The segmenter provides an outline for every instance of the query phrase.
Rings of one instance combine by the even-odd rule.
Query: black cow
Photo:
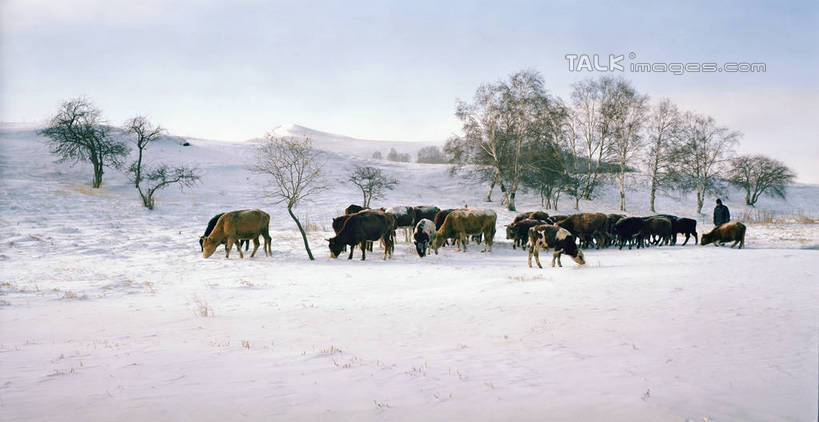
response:
[[[392,215],[395,220],[395,229],[404,229],[405,241],[410,242],[411,231],[415,228],[415,210],[413,207],[401,206],[396,206],[386,210],[386,213]]]
[[[441,211],[440,208],[433,206],[413,206],[415,216],[414,217],[414,222],[416,226],[421,220],[426,219],[433,221],[437,213]]]
[[[617,221],[614,228],[614,233],[617,237],[619,249],[622,249],[627,242],[630,250],[635,243],[638,249],[643,246],[643,239],[641,234],[645,223],[641,217],[624,217]]]
[[[218,220],[224,213],[221,213],[216,215],[210,220],[206,229],[203,236],[200,236],[199,240],[200,248],[200,252],[203,252],[203,240],[210,235],[214,228]],[[240,242],[244,247],[246,252],[249,248],[249,240],[241,240]]]
[[[365,245],[367,241],[383,240],[384,246],[384,259],[392,256],[393,248],[395,219],[392,215],[379,211],[369,211],[353,214],[345,221],[343,227],[335,237],[328,239],[330,252],[331,257],[336,258],[343,250],[345,245],[351,245],[350,252],[348,259],[352,259],[353,253],[355,249],[354,245],[360,245],[362,252],[362,260],[366,259],[366,249]]]
[[[694,244],[699,243],[699,241],[696,226],[696,220],[689,218],[679,218],[676,216],[664,214],[661,214],[657,217],[665,217],[672,221],[672,230],[673,234],[672,241],[672,245],[676,245],[677,239],[677,234],[685,234],[686,237],[683,246],[687,243],[692,235],[696,238]]]
[[[368,208],[353,204],[350,204],[345,210],[345,215],[347,215],[354,214],[363,210],[368,209]]]

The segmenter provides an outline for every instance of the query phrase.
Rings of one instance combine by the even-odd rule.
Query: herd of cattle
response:
[[[350,204],[343,215],[332,220],[335,237],[327,239],[331,257],[336,258],[349,247],[348,259],[352,259],[354,250],[358,247],[364,260],[376,241],[381,244],[384,259],[392,257],[397,231],[404,231],[404,242],[413,242],[418,255],[422,257],[450,244],[465,252],[470,241],[483,245],[483,251],[491,252],[496,229],[497,215],[493,210],[467,208],[443,209],[433,206],[406,206],[372,209]],[[553,249],[552,267],[556,262],[561,267],[560,256],[565,253],[580,265],[586,264],[582,249],[613,247],[640,248],[655,245],[676,245],[678,235],[685,235],[684,245],[693,237],[699,242],[695,220],[666,214],[647,217],[632,217],[619,214],[579,213],[568,215],[550,215],[542,211],[531,211],[519,214],[506,228],[506,238],[512,241],[513,248],[529,249],[528,261],[530,268],[533,255],[540,268],[539,253],[541,249]],[[249,242],[253,241],[253,257],[259,246],[258,236],[264,237],[264,251],[267,256],[271,255],[269,229],[269,215],[261,210],[240,210],[220,214],[212,218],[204,234],[199,240],[203,256],[208,259],[219,245],[224,245],[228,258],[232,245],[236,246],[242,258],[241,241],[247,251]],[[744,247],[745,226],[740,222],[730,222],[702,235],[701,244],[734,242],[732,246]]]

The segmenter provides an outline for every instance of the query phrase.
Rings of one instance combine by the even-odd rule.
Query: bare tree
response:
[[[745,203],[754,207],[760,196],[767,192],[781,198],[785,198],[785,186],[791,184],[795,178],[795,173],[780,161],[760,155],[742,155],[731,160],[731,169],[729,175],[731,183],[745,191]]]
[[[445,153],[452,157],[454,171],[470,168],[473,176],[490,183],[489,190],[486,199],[487,203],[491,201],[491,195],[496,185],[500,186],[503,204],[508,203],[508,195],[504,182],[509,152],[509,138],[505,136],[503,126],[500,103],[500,90],[497,84],[486,84],[478,87],[472,103],[457,101],[455,115],[462,123],[463,136],[456,136],[449,139],[444,148]]]
[[[366,167],[356,166],[347,180],[351,182],[361,190],[363,195],[363,206],[369,209],[371,200],[382,198],[386,191],[393,190],[398,183],[397,180],[384,174],[381,169],[367,166]]]
[[[376,151],[372,154],[372,158],[374,159],[378,159],[379,160],[383,159],[383,156],[381,152],[380,151]]]
[[[76,163],[83,161],[91,162],[93,170],[92,188],[100,188],[105,167],[120,167],[124,158],[128,153],[128,149],[125,143],[114,137],[110,126],[105,125],[101,118],[101,112],[85,98],[76,98],[62,103],[57,114],[50,119],[48,126],[38,133],[50,139],[49,145],[52,152],[60,157],[60,161],[72,161]]]
[[[594,191],[597,186],[602,163],[608,159],[611,151],[610,144],[613,134],[611,121],[612,117],[611,113],[614,109],[610,105],[616,85],[616,79],[606,76],[597,80],[589,79],[573,84],[572,98],[574,121],[573,126],[583,148],[582,157],[586,163],[585,171],[577,173],[581,180],[581,197],[588,200],[594,198]]]
[[[655,213],[655,200],[657,190],[663,187],[666,183],[670,163],[669,154],[675,138],[678,134],[680,126],[680,114],[678,108],[667,98],[662,100],[653,108],[647,124],[649,140],[648,159],[648,166],[650,181],[650,211]]]
[[[641,131],[648,115],[648,96],[639,94],[629,82],[619,79],[615,83],[611,98],[604,109],[604,115],[609,116],[611,123],[612,141],[610,145],[615,159],[619,167],[618,175],[619,193],[619,211],[626,211],[625,194],[625,174],[635,155],[642,146],[642,140]]]
[[[164,134],[164,130],[159,126],[153,126],[144,116],[137,116],[125,122],[125,132],[133,137],[138,150],[138,159],[129,166],[129,172],[132,180],[141,197],[144,206],[150,210],[154,210],[155,204],[154,196],[156,192],[174,184],[179,184],[180,189],[193,186],[200,178],[194,169],[183,166],[171,167],[165,164],[160,164],[154,167],[146,166],[143,161],[145,148]]]
[[[297,226],[302,237],[305,249],[310,260],[314,259],[303,227],[293,210],[302,200],[321,191],[325,188],[321,182],[324,162],[319,157],[317,151],[313,149],[311,140],[307,137],[300,139],[288,137],[277,137],[271,133],[266,135],[263,143],[258,146],[255,170],[271,177],[273,188],[270,194],[275,198],[277,203],[284,203],[287,207],[288,213]]]
[[[554,116],[561,110],[558,104],[545,90],[542,75],[529,69],[512,74],[508,80],[480,86],[476,92],[473,103],[458,102],[455,115],[462,121],[464,136],[448,142],[447,151],[461,150],[459,156],[464,161],[456,162],[456,166],[470,164],[484,167],[481,174],[490,178],[490,189],[487,199],[491,199],[491,192],[496,184],[500,184],[504,202],[509,210],[515,210],[515,197],[525,171],[525,164],[522,158],[525,149],[534,142],[554,142],[559,125]],[[489,172],[485,171],[486,167],[491,168]]]
[[[671,158],[674,163],[671,170],[671,176],[674,180],[677,187],[684,191],[695,191],[697,195],[697,213],[701,213],[706,193],[714,193],[719,191],[719,177],[724,170],[724,165],[732,152],[732,148],[739,140],[741,133],[717,125],[712,117],[686,112],[683,117],[681,140],[672,151]]]

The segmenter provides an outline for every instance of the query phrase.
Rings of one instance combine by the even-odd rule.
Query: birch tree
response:
[[[617,177],[619,186],[619,211],[626,211],[625,192],[625,174],[635,155],[640,149],[642,145],[642,136],[641,132],[648,114],[648,96],[639,94],[630,83],[624,80],[617,80],[611,95],[611,100],[606,103],[603,114],[609,117],[611,124],[612,142],[610,146],[619,169]]]
[[[677,107],[667,98],[660,101],[652,110],[648,120],[647,127],[649,146],[647,155],[648,161],[648,170],[650,181],[649,199],[650,212],[656,212],[655,205],[656,192],[667,182],[669,169],[671,148],[680,128],[680,113]]]
[[[682,117],[682,133],[680,142],[672,151],[671,158],[674,163],[671,170],[671,174],[679,188],[684,191],[695,191],[697,196],[696,213],[701,213],[706,194],[719,192],[719,177],[723,174],[725,165],[732,153],[732,149],[741,137],[741,133],[717,125],[713,117],[687,112]]]

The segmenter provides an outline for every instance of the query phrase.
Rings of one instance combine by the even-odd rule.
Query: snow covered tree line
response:
[[[455,173],[461,173],[490,185],[486,200],[490,202],[494,188],[499,187],[502,203],[510,210],[515,210],[515,197],[519,189],[526,188],[538,192],[545,207],[556,209],[561,193],[574,199],[574,208],[578,210],[580,200],[594,199],[604,181],[614,180],[619,188],[619,210],[626,210],[626,174],[637,169],[646,170],[650,181],[649,207],[654,213],[656,192],[697,192],[697,213],[701,212],[706,195],[723,193],[727,182],[746,191],[746,204],[753,206],[761,195],[767,192],[784,197],[784,187],[793,182],[796,175],[781,162],[762,156],[735,156],[733,150],[743,135],[719,124],[711,117],[690,111],[682,112],[667,98],[652,105],[647,95],[640,93],[628,80],[606,76],[573,83],[569,102],[547,92],[542,75],[531,69],[512,74],[508,79],[479,86],[471,102],[457,101],[455,114],[462,124],[462,134],[448,139],[443,150]]]
[[[101,188],[105,168],[122,169],[126,158],[130,151],[128,139],[137,147],[137,158],[125,171],[134,184],[146,208],[153,209],[155,205],[154,193],[176,183],[181,188],[193,186],[199,179],[196,170],[182,165],[172,166],[163,163],[151,165],[146,163],[144,155],[146,148],[166,133],[161,127],[152,125],[147,118],[140,116],[127,120],[121,129],[109,125],[101,118],[102,112],[85,98],[75,98],[63,103],[40,134],[48,138],[51,152],[58,156],[60,161],[90,162],[93,170],[92,188]]]

